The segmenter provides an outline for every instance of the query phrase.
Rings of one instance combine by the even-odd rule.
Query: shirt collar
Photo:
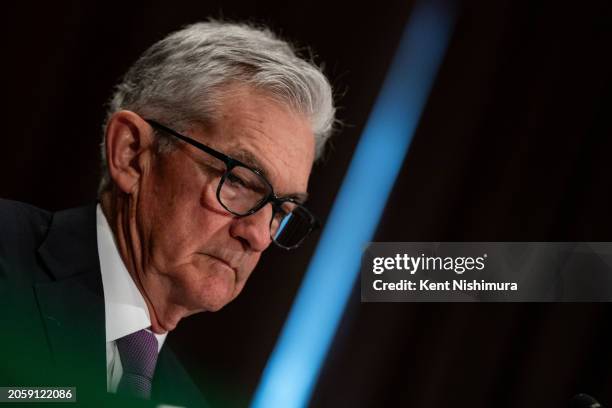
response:
[[[102,210],[99,203],[96,209],[96,223],[98,250],[104,295],[106,342],[111,342],[142,329],[148,329],[151,325],[149,312],[143,297],[120,257],[112,231]],[[156,334],[159,351],[168,333],[160,335]]]

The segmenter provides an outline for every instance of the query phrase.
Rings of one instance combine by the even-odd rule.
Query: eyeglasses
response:
[[[145,119],[153,128],[175,137],[191,145],[223,162],[227,167],[219,182],[216,192],[217,199],[223,208],[235,216],[244,217],[253,214],[271,202],[273,211],[270,223],[270,235],[273,242],[278,246],[285,249],[293,249],[299,246],[311,231],[319,227],[320,223],[315,216],[298,201],[291,197],[277,197],[271,184],[260,171],[197,141],[181,134],[151,119]]]

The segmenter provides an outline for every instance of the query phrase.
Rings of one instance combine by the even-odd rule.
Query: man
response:
[[[53,214],[17,202],[0,201],[0,277],[4,323],[2,385],[77,386],[78,400],[89,405],[144,404],[147,398],[182,405],[203,404],[196,389],[170,351],[163,346],[167,333],[175,328],[181,319],[198,312],[219,310],[240,293],[263,252],[272,242],[288,250],[298,246],[318,222],[303,205],[313,161],[320,155],[333,126],[334,112],[331,87],[317,67],[295,55],[291,47],[267,30],[244,25],[212,22],[191,25],[162,39],[145,52],[117,86],[109,106],[102,145],[103,169],[98,205]]]

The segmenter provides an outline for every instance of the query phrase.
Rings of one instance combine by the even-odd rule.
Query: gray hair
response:
[[[115,89],[108,106],[106,119],[102,129],[104,133],[112,114],[121,110],[131,110],[141,115],[171,124],[179,129],[186,129],[192,122],[213,123],[220,100],[221,88],[234,83],[248,85],[261,90],[292,109],[310,119],[315,139],[315,158],[319,158],[323,152],[325,144],[332,132],[335,121],[335,110],[331,86],[319,67],[310,60],[302,58],[290,44],[278,37],[267,28],[244,24],[210,21],[190,25],[169,35],[149,48],[130,68]],[[99,188],[99,194],[111,186],[105,152],[105,138],[103,133],[101,148],[102,154],[102,177]],[[168,151],[172,146],[169,139],[158,138],[158,152]]]

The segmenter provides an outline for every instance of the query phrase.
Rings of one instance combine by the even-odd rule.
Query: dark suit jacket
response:
[[[0,321],[2,329],[0,344],[0,386],[47,386],[56,385],[77,387],[77,400],[84,406],[155,406],[152,402],[129,400],[106,393],[105,311],[96,235],[95,205],[52,213],[19,202],[0,200]],[[204,406],[205,401],[166,343],[159,356],[153,386],[152,400],[182,406]]]

